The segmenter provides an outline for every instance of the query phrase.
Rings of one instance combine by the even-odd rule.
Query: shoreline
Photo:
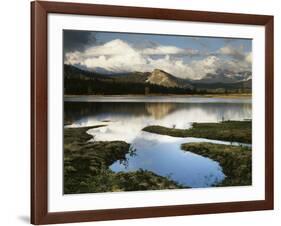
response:
[[[252,122],[248,120],[249,121],[226,121],[214,123],[193,123],[191,128],[187,129],[182,129],[163,127],[165,126],[153,125],[147,126],[141,130],[148,132],[162,135],[166,135],[174,137],[193,137],[210,139],[215,140],[219,140],[232,142],[236,142],[248,144],[252,144],[252,134],[251,132]]]
[[[252,148],[247,147],[227,145],[221,144],[216,144],[205,142],[207,143],[202,143],[183,143],[181,146],[182,150],[185,151],[200,155],[201,156],[209,158],[219,163],[222,168],[223,172],[226,176],[224,180],[215,185],[215,187],[238,186],[248,186],[252,184]]]
[[[136,150],[130,148],[130,144],[122,140],[112,141],[88,141],[94,137],[86,132],[88,129],[101,127],[102,125],[91,126],[74,128],[64,128],[64,183],[65,181],[64,193],[67,194],[104,192],[127,191],[150,190],[190,188],[170,179],[169,177],[160,176],[151,171],[139,169],[133,172],[114,172],[110,169],[110,165],[116,161],[122,161],[125,163],[127,154],[134,154]],[[209,143],[205,142],[191,143],[182,143],[180,148],[184,151],[188,151],[204,157],[212,159],[220,164],[226,177],[223,181],[209,187],[242,186],[251,184],[251,162],[252,154],[252,147]],[[239,134],[245,134],[250,127],[251,121],[226,121],[218,123],[194,123],[193,128],[187,129],[179,129],[156,126],[150,126],[143,128],[144,131],[153,132],[157,134],[168,135],[176,137],[208,137],[212,139],[220,137],[231,142],[242,141],[250,141],[248,136],[240,136]],[[223,131],[223,133],[217,132],[214,131]]]
[[[252,94],[249,94],[245,93],[243,94],[163,94],[165,95],[160,94],[142,95],[135,94],[117,95],[103,95],[99,94],[95,95],[79,94],[64,94],[64,98],[73,97],[167,97],[165,96],[170,97],[222,97],[229,98],[227,97],[233,98],[231,97],[244,98],[248,98],[252,97]]]
[[[122,161],[125,163],[127,154],[134,154],[135,149],[131,149],[130,144],[122,140],[110,141],[89,141],[95,137],[87,133],[88,130],[94,128],[102,127],[102,125],[98,125],[96,126],[78,127],[64,128],[64,172],[63,176],[64,182],[64,194],[78,194],[85,193],[108,192],[156,190],[171,189],[188,188],[181,185],[167,177],[161,176],[151,171],[139,169],[132,172],[115,172],[110,169],[110,165],[117,161]]]

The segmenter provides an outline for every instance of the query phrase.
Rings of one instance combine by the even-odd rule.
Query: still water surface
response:
[[[193,122],[217,122],[222,120],[238,120],[251,119],[251,99],[209,98],[194,97],[190,98],[184,97],[178,97],[174,98],[168,97],[78,97],[66,98],[64,108],[66,119],[72,122],[71,127],[89,126],[98,125],[107,125],[104,127],[87,130],[92,135],[94,141],[106,141],[121,140],[130,143],[131,147],[134,151],[127,155],[126,161],[116,161],[110,168],[116,172],[123,171],[127,172],[142,169],[150,170],[159,175],[163,176],[167,176],[181,184],[192,187],[208,187],[223,180],[225,176],[222,172],[222,170],[218,163],[210,159],[189,152],[185,152],[180,149],[181,143],[196,142],[211,142],[216,143],[229,144],[229,142],[220,141],[197,138],[179,138],[154,134],[142,131],[143,128],[149,125],[159,125],[168,127],[183,128],[190,128]]]

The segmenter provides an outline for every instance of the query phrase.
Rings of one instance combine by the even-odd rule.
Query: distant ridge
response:
[[[207,93],[250,93],[252,88],[251,72],[246,72],[239,74],[232,78],[226,74],[216,74],[218,75],[208,74],[205,79],[197,80],[184,79],[176,77],[171,74],[159,69],[155,69],[151,72],[142,72],[112,73],[106,73],[106,74],[80,69],[74,66],[65,64],[64,68],[65,88],[67,92],[74,93],[80,92],[75,86],[80,86],[84,93],[94,93],[115,94],[115,92],[118,94],[137,94],[150,93],[177,94],[191,94],[196,93],[200,94]]]

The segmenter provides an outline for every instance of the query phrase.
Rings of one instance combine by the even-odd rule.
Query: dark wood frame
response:
[[[75,222],[139,218],[186,215],[243,211],[266,210],[273,209],[273,202],[274,198],[273,193],[273,16],[240,14],[196,11],[165,9],[115,6],[71,3],[37,1],[31,3],[31,224],[45,224]],[[265,26],[265,88],[266,92],[265,103],[265,187],[265,200],[220,203],[181,205],[154,207],[148,207],[116,209],[62,212],[48,212],[48,172],[47,168],[48,164],[47,160],[48,154],[48,117],[47,113],[48,109],[48,103],[47,82],[48,78],[47,65],[47,35],[48,13],[72,14],[106,16],[170,20],[238,24],[260,25]]]

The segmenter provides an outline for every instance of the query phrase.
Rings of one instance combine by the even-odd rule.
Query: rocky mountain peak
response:
[[[162,70],[158,69],[154,69],[150,75],[148,77],[147,82],[152,83],[150,84],[155,84],[167,87],[177,87],[178,85],[175,77],[169,74]]]

